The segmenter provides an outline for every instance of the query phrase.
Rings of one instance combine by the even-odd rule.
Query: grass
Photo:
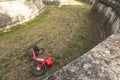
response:
[[[86,5],[88,6],[65,6],[58,8],[60,7],[46,7],[43,13],[38,16],[34,19],[28,22],[10,29],[9,30],[0,32],[0,80],[8,80],[6,79],[13,80],[41,80],[61,68],[67,64],[80,56],[92,48],[97,44],[100,42],[100,32],[98,28],[98,26],[94,21],[89,13],[90,11],[90,6]],[[30,72],[29,71],[30,63],[25,53],[26,49],[32,44],[36,44],[40,47],[42,47],[46,49],[46,51],[52,50],[53,54],[53,66],[47,70],[47,72],[42,76],[36,77],[32,76]],[[44,58],[48,54],[43,54]]]

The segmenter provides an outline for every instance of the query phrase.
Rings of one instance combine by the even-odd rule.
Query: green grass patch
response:
[[[100,32],[98,28],[98,26],[94,21],[89,13],[90,11],[89,5],[89,7],[75,6],[65,6],[61,7],[46,7],[43,13],[38,16],[34,19],[30,20],[30,21],[14,27],[9,30],[5,32],[0,32],[0,69],[1,67],[0,75],[0,79],[3,80],[8,80],[6,79],[13,80],[42,80],[47,76],[61,68],[67,64],[80,56],[92,48],[98,43],[100,42]],[[53,52],[53,66],[47,70],[46,74],[42,76],[38,77],[33,77],[29,71],[30,63],[28,58],[27,57],[25,52],[28,47],[33,44],[37,44],[40,48],[41,47],[45,48],[46,51],[50,51],[49,50]],[[47,54],[43,54],[42,57],[47,57]]]

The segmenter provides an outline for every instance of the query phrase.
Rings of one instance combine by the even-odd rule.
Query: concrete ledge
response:
[[[58,71],[51,75],[45,79],[43,80],[120,80],[120,34],[114,34],[112,35],[104,41],[99,44],[91,50],[89,51],[85,54],[79,58],[70,63]]]

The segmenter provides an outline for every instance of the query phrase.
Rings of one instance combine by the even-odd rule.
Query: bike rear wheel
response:
[[[32,75],[36,76],[40,76],[44,74],[45,73],[47,69],[47,65],[45,64],[44,63],[42,67],[39,67],[39,65],[43,64],[41,63],[37,63],[35,62],[31,65],[30,70],[32,74]]]

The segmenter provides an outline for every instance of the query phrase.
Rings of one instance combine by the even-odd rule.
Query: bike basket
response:
[[[46,61],[48,66],[50,66],[48,67],[52,66],[52,57],[48,57]]]

